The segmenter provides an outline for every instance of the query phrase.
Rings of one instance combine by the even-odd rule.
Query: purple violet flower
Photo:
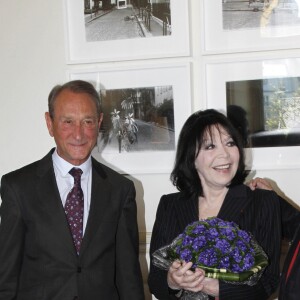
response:
[[[255,255],[255,251],[252,245],[252,236],[244,230],[240,230],[237,224],[225,221],[218,218],[211,218],[195,222],[187,226],[184,232],[180,235],[175,247],[174,248],[174,253],[178,258],[187,262],[192,260],[193,264],[193,267],[211,267],[221,269],[225,269],[231,272],[239,273],[251,269],[255,262],[254,255]]]
[[[223,253],[221,254],[226,254],[230,252],[230,247],[231,247],[229,242],[224,239],[221,239],[216,242],[215,247],[218,249]]]
[[[217,265],[217,256],[214,250],[215,249],[207,249],[200,253],[200,254],[198,258],[198,262],[203,265],[206,266],[213,267]]]
[[[183,249],[185,250],[181,251],[180,255],[180,259],[185,261],[187,262],[191,261],[192,257],[191,251],[188,249]]]

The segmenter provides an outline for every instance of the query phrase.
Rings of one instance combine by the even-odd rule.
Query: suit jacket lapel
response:
[[[174,205],[176,213],[179,226],[180,232],[184,232],[183,231],[187,225],[195,221],[198,221],[199,217],[198,216],[198,198],[193,196],[194,197],[187,197],[182,193],[178,193],[178,197],[176,199],[176,204]]]
[[[51,223],[49,225],[54,232],[53,233],[56,237],[66,248],[66,250],[76,256],[75,248],[73,242],[69,227],[61,200],[57,185],[53,166],[52,157],[53,150],[51,150],[50,153],[41,160],[38,170],[38,175],[40,179],[37,185],[37,192],[40,200],[40,204],[44,206],[46,211],[49,216],[49,220],[47,222]]]
[[[111,192],[111,187],[109,183],[106,179],[106,174],[100,164],[92,158],[92,177],[91,200],[89,214],[86,228],[81,247],[80,255],[82,255],[97,232],[97,229],[100,225],[103,219],[103,215],[107,212],[107,207],[109,207],[110,196]]]
[[[251,202],[251,198],[249,194],[248,196],[247,190],[248,188],[244,185],[240,185],[230,188],[225,198],[218,215],[218,219],[219,218],[227,221],[229,216],[229,220],[234,222],[239,224],[239,220],[243,213],[246,207]]]

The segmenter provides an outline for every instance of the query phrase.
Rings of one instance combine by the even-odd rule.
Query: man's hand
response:
[[[256,188],[261,189],[269,190],[273,190],[273,189],[269,181],[263,178],[260,178],[258,177],[253,179],[249,182],[247,184],[250,188],[251,190],[255,190]]]

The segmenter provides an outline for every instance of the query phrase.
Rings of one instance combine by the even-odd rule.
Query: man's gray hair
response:
[[[49,114],[52,120],[54,117],[54,105],[55,101],[61,92],[65,90],[68,90],[74,93],[85,93],[89,95],[94,102],[96,106],[97,111],[97,115],[99,116],[101,112],[100,96],[92,84],[86,81],[80,80],[74,80],[66,83],[62,85],[57,85],[53,88],[49,94],[48,99],[48,106]]]

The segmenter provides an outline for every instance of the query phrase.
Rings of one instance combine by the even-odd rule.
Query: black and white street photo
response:
[[[84,0],[84,18],[86,37],[87,42],[107,41],[112,40],[145,38],[170,35],[172,34],[170,0],[101,0]]]
[[[155,86],[144,88],[134,88],[107,90],[101,90],[100,94],[104,116],[98,139],[97,148],[98,152],[119,153],[142,151],[169,151],[175,149],[174,118],[173,95],[173,90],[172,86]]]

